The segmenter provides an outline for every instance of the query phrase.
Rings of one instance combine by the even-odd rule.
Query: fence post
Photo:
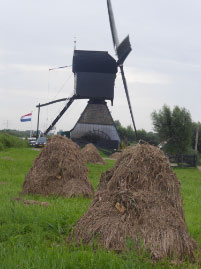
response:
[[[183,159],[184,159],[182,154],[181,157],[181,167],[183,167]]]
[[[194,158],[194,165],[196,168],[197,164],[197,155],[195,153]]]

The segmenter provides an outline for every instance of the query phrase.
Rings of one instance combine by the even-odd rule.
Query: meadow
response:
[[[95,250],[88,246],[83,245],[79,247],[68,244],[67,237],[72,228],[79,219],[89,207],[91,200],[82,198],[73,198],[69,199],[60,197],[27,196],[23,196],[24,199],[49,202],[47,203],[51,204],[47,207],[34,204],[25,206],[22,202],[16,200],[17,197],[21,197],[20,193],[25,176],[39,152],[28,148],[9,148],[0,152],[0,268],[10,269],[15,268],[32,268],[36,269],[43,268],[116,268],[197,268],[201,267],[200,258],[196,263],[191,264],[186,261],[182,264],[178,265],[167,260],[153,264],[147,252],[138,253],[137,250],[129,249],[124,253],[118,254],[99,248]],[[193,168],[189,169],[182,169],[178,168],[174,170],[181,182],[185,215],[189,231],[201,249],[201,171]],[[97,187],[101,173],[114,165],[114,160],[106,160],[106,165],[98,165],[88,164],[89,172],[89,178],[95,189]]]

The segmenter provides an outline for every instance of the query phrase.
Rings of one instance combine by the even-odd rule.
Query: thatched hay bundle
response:
[[[91,144],[87,144],[81,151],[82,158],[86,161],[84,162],[88,162],[96,164],[105,164],[105,163],[103,159],[99,153],[97,149],[94,145],[90,143]]]
[[[107,185],[109,181],[110,181],[112,177],[114,172],[114,168],[110,168],[112,169],[109,169],[105,172],[101,174],[101,176],[98,186],[97,191],[102,191],[107,189]]]
[[[118,157],[120,157],[122,152],[115,152],[111,154],[110,157],[111,158],[116,160],[120,158]]]
[[[32,167],[26,176],[23,186],[22,194],[35,194],[52,195],[50,194],[70,197],[77,196],[92,197],[94,193],[93,188],[91,184],[88,180],[88,170],[85,166],[84,162],[81,156],[79,148],[76,144],[69,139],[58,135],[52,137],[36,159]]]
[[[149,248],[152,259],[162,259],[168,257],[183,259],[186,255],[193,260],[193,250],[197,248],[195,241],[189,236],[186,225],[183,211],[182,200],[180,192],[180,184],[172,170],[167,159],[162,151],[154,147],[147,144],[138,144],[137,146],[126,149],[116,163],[115,167],[102,176],[102,184],[99,185],[99,189],[90,207],[83,217],[78,222],[74,230],[71,235],[77,242],[92,243],[95,236],[101,245],[109,249],[121,251],[126,249],[126,240],[130,239],[134,246],[138,246],[141,241],[145,248]]]

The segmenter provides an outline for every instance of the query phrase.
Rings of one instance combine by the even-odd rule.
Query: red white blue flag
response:
[[[27,114],[21,117],[20,120],[22,122],[31,121],[32,113],[28,113],[30,114]]]

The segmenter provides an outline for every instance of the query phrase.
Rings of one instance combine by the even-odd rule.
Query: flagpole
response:
[[[31,111],[31,124],[30,122],[31,126],[30,133],[30,139],[32,136],[32,112],[34,111]]]
[[[38,115],[37,128],[37,135],[36,135],[38,139],[39,133],[39,124],[40,110],[40,104],[39,102],[38,109]]]

